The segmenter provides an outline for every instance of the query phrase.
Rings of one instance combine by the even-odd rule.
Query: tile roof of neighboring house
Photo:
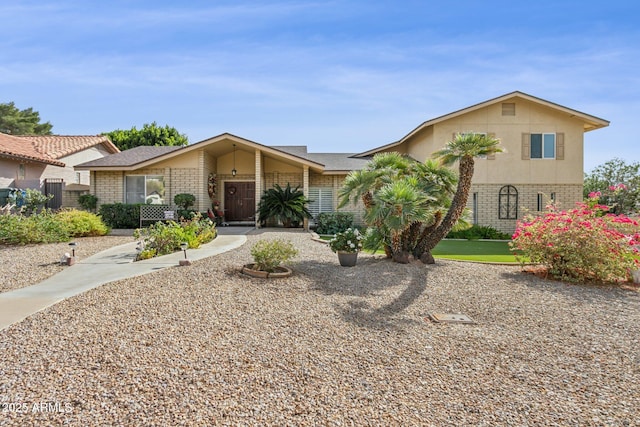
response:
[[[101,135],[72,135],[22,135],[18,137],[31,141],[38,152],[43,155],[56,159],[99,145],[101,145],[110,153],[117,153],[121,151],[111,142],[107,136]]]
[[[32,141],[24,138],[1,133],[0,134],[0,157],[10,158],[20,160],[24,160],[64,167],[64,163],[42,153],[36,149]]]
[[[139,146],[98,159],[83,163],[75,166],[90,167],[123,167],[132,166],[137,164],[171,152],[183,148],[182,146]]]

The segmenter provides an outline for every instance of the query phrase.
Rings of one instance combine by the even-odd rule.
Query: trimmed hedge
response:
[[[459,231],[451,231],[445,238],[458,239],[476,240],[480,239],[501,240],[511,240],[511,234],[501,232],[492,227],[488,226],[473,225],[473,226],[465,230]]]
[[[140,204],[128,204],[116,203],[114,204],[104,204],[100,206],[99,214],[106,225],[111,228],[120,229],[134,229],[140,227]]]

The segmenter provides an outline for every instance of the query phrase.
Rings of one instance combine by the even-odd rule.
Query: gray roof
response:
[[[137,164],[183,148],[182,146],[139,146],[98,159],[83,163],[76,166],[85,167],[125,167],[132,166]]]
[[[325,165],[325,171],[349,171],[362,169],[370,159],[358,158],[354,158],[355,153],[308,153],[305,157],[312,161]]]
[[[324,165],[325,167],[325,171],[348,171],[362,169],[369,159],[355,158],[356,153],[309,153],[306,146],[272,146],[271,148],[304,158]]]
[[[338,171],[348,171],[362,169],[368,160],[361,158],[354,158],[355,153],[307,153],[307,146],[270,146],[270,148],[313,162],[318,163],[325,166],[325,172]],[[77,165],[79,167],[130,167],[155,158],[181,149],[186,147],[174,146],[139,146],[114,154],[98,159]]]

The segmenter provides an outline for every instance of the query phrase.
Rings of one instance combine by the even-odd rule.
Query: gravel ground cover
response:
[[[0,264],[2,268],[0,272],[0,292],[4,292],[35,284],[63,270],[66,266],[60,265],[60,260],[63,254],[72,252],[67,242],[47,244],[15,246],[0,245]],[[73,239],[79,244],[76,253],[78,259],[86,258],[99,252],[119,245],[135,241],[132,236],[103,236],[101,237],[86,237]]]
[[[338,426],[387,425],[493,425],[637,426],[640,403],[640,293],[618,288],[568,285],[521,273],[518,267],[441,261],[429,267],[418,263],[402,265],[361,253],[356,267],[343,269],[327,246],[312,240],[307,232],[280,232],[250,234],[248,243],[234,251],[195,262],[189,267],[174,267],[140,277],[109,283],[54,306],[0,332],[0,425],[334,425]],[[291,278],[265,281],[240,275],[240,266],[251,261],[250,246],[259,239],[277,237],[290,239],[300,251]],[[436,324],[424,318],[433,313],[464,313],[476,321],[476,325]],[[38,246],[13,253],[14,260],[36,256]]]

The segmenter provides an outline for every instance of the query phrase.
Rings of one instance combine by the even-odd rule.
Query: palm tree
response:
[[[422,261],[433,262],[430,251],[446,236],[463,214],[471,188],[471,184],[474,172],[474,158],[480,156],[487,156],[504,151],[499,146],[500,141],[492,136],[475,133],[459,133],[453,140],[448,142],[444,148],[434,153],[433,157],[439,159],[444,166],[451,166],[458,161],[459,176],[457,188],[448,211],[440,223],[427,237],[424,241],[424,253],[420,254]]]
[[[408,232],[416,224],[421,224],[430,218],[429,202],[435,200],[435,197],[430,196],[420,190],[415,177],[405,177],[385,185],[375,193],[373,208],[366,210],[365,221],[370,224],[377,224],[378,231],[382,236],[386,236],[386,248],[390,249],[388,254],[397,262],[405,263],[409,261],[410,247],[406,238]]]
[[[356,204],[358,199],[362,199],[365,209],[371,208],[373,201],[373,193],[381,188],[382,186],[391,182],[395,176],[406,172],[410,167],[413,160],[396,152],[376,154],[364,169],[350,172],[347,176],[339,193],[339,201],[338,208],[342,208],[350,202]]]

